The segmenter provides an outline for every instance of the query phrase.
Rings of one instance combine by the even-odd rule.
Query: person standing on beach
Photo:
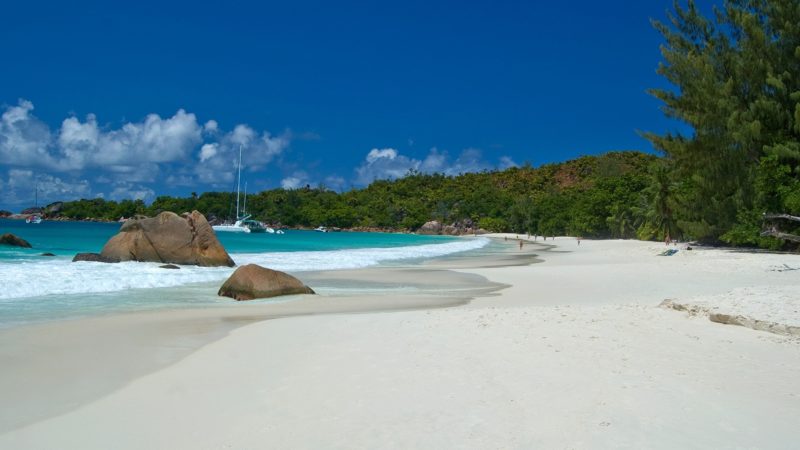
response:
[[[519,240],[519,249],[522,250],[523,246],[523,241],[521,240]]]

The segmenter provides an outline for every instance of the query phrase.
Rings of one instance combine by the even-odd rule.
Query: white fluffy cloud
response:
[[[356,169],[356,183],[362,185],[366,185],[377,179],[394,179],[403,177],[411,170],[418,170],[421,163],[419,160],[413,159],[399,154],[397,150],[390,148],[379,149],[373,148],[367,155],[363,164]]]
[[[31,102],[24,100],[20,100],[17,106],[8,107],[0,119],[0,157],[4,164],[19,166],[36,166],[49,167],[54,165],[54,161],[48,150],[51,145],[52,137],[48,126],[31,114],[34,108]]]
[[[281,187],[284,189],[297,189],[305,186],[310,183],[308,173],[301,171],[296,171],[290,176],[284,178],[281,182]]]
[[[194,114],[188,113],[181,109],[172,117],[164,119],[155,114],[148,115],[142,123],[127,123],[117,130],[102,131],[99,127],[95,116],[90,113],[84,123],[73,117],[64,120],[58,134],[58,147],[61,158],[59,162],[63,170],[80,170],[88,167],[103,166],[138,166],[141,162],[160,163],[184,160],[201,141],[201,129]]]
[[[277,136],[272,135],[265,131],[260,133],[246,125],[238,125],[231,131],[227,133],[219,133],[215,124],[212,135],[217,141],[202,146],[198,155],[199,163],[195,167],[195,174],[200,182],[220,188],[229,188],[235,179],[240,147],[242,151],[242,164],[243,178],[247,177],[247,172],[254,172],[262,169],[279,155],[288,147],[290,140],[288,132]]]
[[[201,148],[199,156],[200,158],[200,162],[204,162],[207,160],[213,158],[217,154],[219,145],[218,143],[213,143],[209,144],[204,144]]]
[[[47,125],[32,114],[34,107],[30,101],[20,100],[17,105],[6,107],[0,119],[0,164],[5,168],[17,170],[34,170],[40,174],[44,172],[59,172],[77,178],[84,174],[102,184],[113,182],[119,185],[105,198],[150,198],[154,191],[140,183],[152,183],[165,177],[181,185],[193,184],[229,188],[235,176],[239,147],[243,148],[244,170],[251,172],[263,169],[288,147],[291,137],[288,131],[280,135],[273,135],[265,131],[259,132],[246,125],[238,125],[226,133],[215,120],[209,120],[201,125],[194,114],[181,109],[170,117],[163,118],[156,114],[149,114],[142,121],[126,123],[117,128],[102,126],[94,114],[89,114],[83,121],[76,117],[65,118],[58,129],[51,131]],[[66,199],[68,191],[80,195],[92,193],[88,180],[78,184],[61,180]],[[3,204],[17,204],[8,192],[10,180],[3,180]]]
[[[434,147],[429,152],[423,160],[408,157],[399,153],[396,149],[390,148],[379,149],[375,148],[368,153],[363,163],[355,169],[356,173],[355,184],[366,185],[375,180],[384,179],[396,179],[407,175],[411,170],[426,173],[443,173],[447,175],[457,175],[463,173],[474,172],[496,168],[506,168],[517,165],[507,155],[500,158],[499,164],[492,164],[483,159],[480,149],[470,148],[463,150],[455,160],[451,160],[447,152],[443,152]]]
[[[204,131],[208,133],[214,133],[218,131],[218,122],[214,120],[208,120],[204,125]]]
[[[337,191],[341,191],[345,188],[346,180],[342,177],[334,175],[325,178],[324,185],[330,189]]]
[[[88,198],[93,197],[89,181],[80,179],[66,180],[46,174],[36,174],[32,170],[18,169],[9,169],[5,180],[0,177],[0,190],[3,196],[3,201],[8,204],[17,204],[26,206],[33,206],[37,198],[40,206],[66,198]]]
[[[105,129],[99,126],[95,115],[89,114],[83,122],[74,116],[64,120],[54,136],[47,125],[32,115],[33,103],[21,99],[17,106],[7,107],[0,120],[0,156],[4,165],[23,167],[33,167],[62,172],[74,172],[97,167],[138,167],[145,163],[167,163],[187,159],[193,150],[201,141],[201,128],[197,121],[196,116],[181,109],[174,116],[164,119],[156,114],[150,114],[141,122],[129,122],[116,129]]]
[[[126,199],[141,200],[148,202],[154,199],[155,193],[153,190],[145,186],[128,183],[119,183],[114,188],[106,197],[108,199],[117,201]]]

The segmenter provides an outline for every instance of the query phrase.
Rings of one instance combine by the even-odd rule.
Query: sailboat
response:
[[[255,220],[250,219],[250,215],[246,215],[243,207],[241,217],[240,215],[240,189],[241,173],[242,147],[240,144],[237,180],[236,213],[236,221],[232,224],[224,224],[211,226],[215,231],[226,232],[261,233],[266,232],[267,228],[260,222]],[[246,204],[246,190],[245,192],[245,206]]]
[[[274,234],[275,230],[259,221],[251,220],[244,220],[243,223],[249,228],[251,232],[264,232]],[[246,218],[251,216],[246,214],[247,196],[247,183],[245,183],[244,197],[242,211],[242,215]]]
[[[41,216],[36,214],[29,216],[26,219],[26,223],[31,224],[40,224],[43,220]]]
[[[26,223],[31,224],[39,224],[41,223],[43,219],[42,219],[41,215],[37,214],[34,213],[26,218]],[[35,187],[35,206],[34,208],[38,209],[38,181]]]

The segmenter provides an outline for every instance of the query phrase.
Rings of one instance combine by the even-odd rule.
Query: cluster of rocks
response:
[[[100,253],[78,253],[72,261],[115,263],[126,261],[155,262],[162,263],[161,269],[180,269],[179,265],[218,266],[233,267],[235,263],[217,238],[211,226],[203,215],[197,211],[180,215],[170,212],[163,212],[151,219],[141,215],[125,221],[117,234],[106,243]],[[313,290],[291,275],[252,264],[239,268],[227,279],[219,290],[217,295],[230,297],[236,300],[248,300],[286,295],[305,294],[314,294]],[[31,248],[31,244],[21,238],[10,233],[0,235],[0,244]],[[42,256],[56,256],[51,253],[43,253]]]
[[[417,234],[426,235],[450,235],[454,236],[461,235],[470,235],[485,234],[489,232],[476,226],[472,220],[466,219],[466,220],[446,225],[436,220],[427,222],[417,230]]]
[[[83,253],[76,255],[72,262],[81,261],[112,263],[124,261],[156,262],[165,264],[159,267],[166,269],[179,269],[179,265],[218,266],[233,267],[235,263],[217,239],[213,230],[203,215],[197,211],[180,215],[170,212],[163,212],[154,218],[138,217],[127,220],[121,227],[119,232],[106,243],[100,253]],[[291,275],[251,264],[239,268],[229,277],[218,291],[218,295],[230,297],[236,300],[247,300],[285,295],[302,294],[314,294],[313,290]]]

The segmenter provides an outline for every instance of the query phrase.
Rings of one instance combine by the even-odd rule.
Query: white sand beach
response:
[[[520,252],[511,238],[508,254],[482,260],[449,258],[415,268],[377,269],[311,275],[306,283],[327,277],[392,280],[396,283],[446,283],[448,292],[426,291],[415,294],[367,294],[347,297],[319,296],[304,311],[301,306],[246,306],[234,310],[237,324],[213,336],[199,337],[164,363],[151,356],[182,337],[175,324],[199,323],[222,310],[170,312],[183,319],[158,326],[146,314],[41,325],[21,340],[24,330],[0,335],[4,349],[12,345],[16,352],[0,354],[3,368],[14,366],[14,376],[0,377],[0,390],[15,399],[4,403],[5,428],[0,436],[0,448],[35,449],[477,448],[793,448],[800,437],[800,274],[799,255],[683,248],[672,256],[658,256],[665,244],[633,241],[590,241],[559,238],[544,247],[530,242]],[[52,378],[61,377],[59,369],[45,367],[55,341],[61,341],[59,364],[118,366],[133,359],[150,361],[103,389],[76,394],[60,410],[35,393],[47,385],[66,390],[103,382],[104,371],[64,371],[82,379],[80,383],[24,376],[53,369]],[[113,335],[121,350],[75,348],[104,338],[92,329],[121,331]],[[742,318],[744,324],[776,324],[758,329],[711,322],[710,313]],[[13,425],[14,411],[36,396],[37,409]],[[137,323],[147,323],[148,346],[132,344],[142,332]],[[314,314],[340,300],[349,307]],[[658,306],[667,298],[684,310]],[[381,300],[389,311],[368,311]],[[409,307],[441,307],[400,311],[406,301]],[[532,264],[532,252],[543,262]]]

